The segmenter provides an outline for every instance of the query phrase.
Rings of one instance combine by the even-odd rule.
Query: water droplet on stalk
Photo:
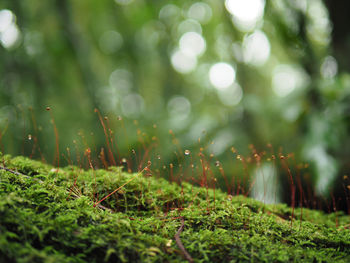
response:
[[[28,140],[32,140],[32,135],[30,133],[28,136]]]
[[[219,167],[220,166],[220,162],[218,161],[216,161],[215,164],[216,167]]]
[[[184,151],[185,155],[190,155],[190,151],[188,150],[186,150]]]

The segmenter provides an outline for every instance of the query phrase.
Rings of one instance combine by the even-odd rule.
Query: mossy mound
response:
[[[21,157],[0,156],[1,166],[10,170],[0,169],[0,262],[170,262],[186,261],[183,251],[174,237],[177,232],[184,247],[194,262],[350,262],[350,240],[349,217],[340,213],[326,215],[321,212],[303,209],[301,223],[301,209],[296,209],[294,213],[296,219],[291,226],[292,209],[284,205],[265,205],[252,199],[239,196],[232,197],[218,190],[197,187],[184,183],[180,186],[160,178],[124,173],[120,167],[109,170],[82,171],[76,167],[57,168]],[[127,185],[94,208],[93,203],[128,181]],[[72,187],[76,178],[76,186]]]

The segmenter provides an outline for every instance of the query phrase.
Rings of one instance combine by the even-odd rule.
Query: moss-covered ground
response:
[[[291,223],[292,209],[284,205],[264,205],[260,202],[241,196],[230,196],[218,190],[209,189],[197,187],[184,183],[180,186],[160,178],[138,174],[123,173],[121,168],[111,168],[110,171],[96,170],[83,171],[75,166],[57,169],[45,164],[21,157],[13,158],[6,155],[0,157],[0,165],[8,170],[0,169],[0,262],[179,262],[183,261],[210,262],[350,262],[350,240],[349,217],[340,213],[327,215],[319,211],[303,209],[301,222],[299,221],[301,210],[296,208],[294,214],[296,219]],[[130,182],[94,208],[93,204],[128,181]],[[183,250],[175,239],[176,232],[184,248]],[[186,250],[190,257],[183,256]]]

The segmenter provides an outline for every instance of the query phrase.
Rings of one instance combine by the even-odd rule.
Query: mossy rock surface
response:
[[[1,166],[11,170],[0,169],[0,262],[182,262],[186,260],[174,237],[183,224],[183,230],[179,234],[182,244],[194,262],[350,262],[350,241],[349,216],[341,214],[325,214],[321,212],[304,209],[295,209],[294,213],[286,205],[264,205],[260,202],[241,196],[230,196],[218,190],[197,187],[184,183],[180,186],[160,178],[122,172],[122,168],[114,167],[110,171],[100,170],[84,171],[76,167],[57,168],[21,157],[13,158],[6,155],[0,157]],[[125,186],[95,207],[94,203],[127,182]],[[290,218],[293,213],[295,218],[292,224]]]

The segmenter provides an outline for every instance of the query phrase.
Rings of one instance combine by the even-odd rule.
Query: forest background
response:
[[[3,0],[0,4],[0,115],[1,151],[15,155],[27,155],[40,160],[42,154],[48,162],[53,162],[56,151],[54,132],[50,119],[54,117],[59,137],[60,153],[65,152],[66,147],[74,149],[78,143],[82,153],[87,145],[99,149],[105,146],[105,137],[95,107],[108,117],[120,157],[129,157],[133,149],[140,150],[140,136],[151,145],[153,136],[157,137],[158,145],[153,154],[162,158],[162,164],[176,163],[177,140],[183,149],[194,151],[201,141],[207,155],[213,154],[222,164],[228,177],[242,170],[232,159],[232,145],[243,155],[251,154],[250,144],[260,152],[271,150],[266,144],[271,144],[276,152],[293,153],[298,162],[307,163],[305,173],[310,177],[316,194],[329,194],[335,185],[334,193],[345,193],[341,182],[349,171],[350,129],[349,18],[348,13],[350,4],[335,1],[307,0],[185,1],[106,0],[71,1],[67,0],[37,1]],[[279,173],[265,160],[260,168],[267,174]],[[51,115],[44,110],[47,106],[51,107]],[[33,152],[33,138],[38,141]],[[61,157],[61,166],[66,161]]]

